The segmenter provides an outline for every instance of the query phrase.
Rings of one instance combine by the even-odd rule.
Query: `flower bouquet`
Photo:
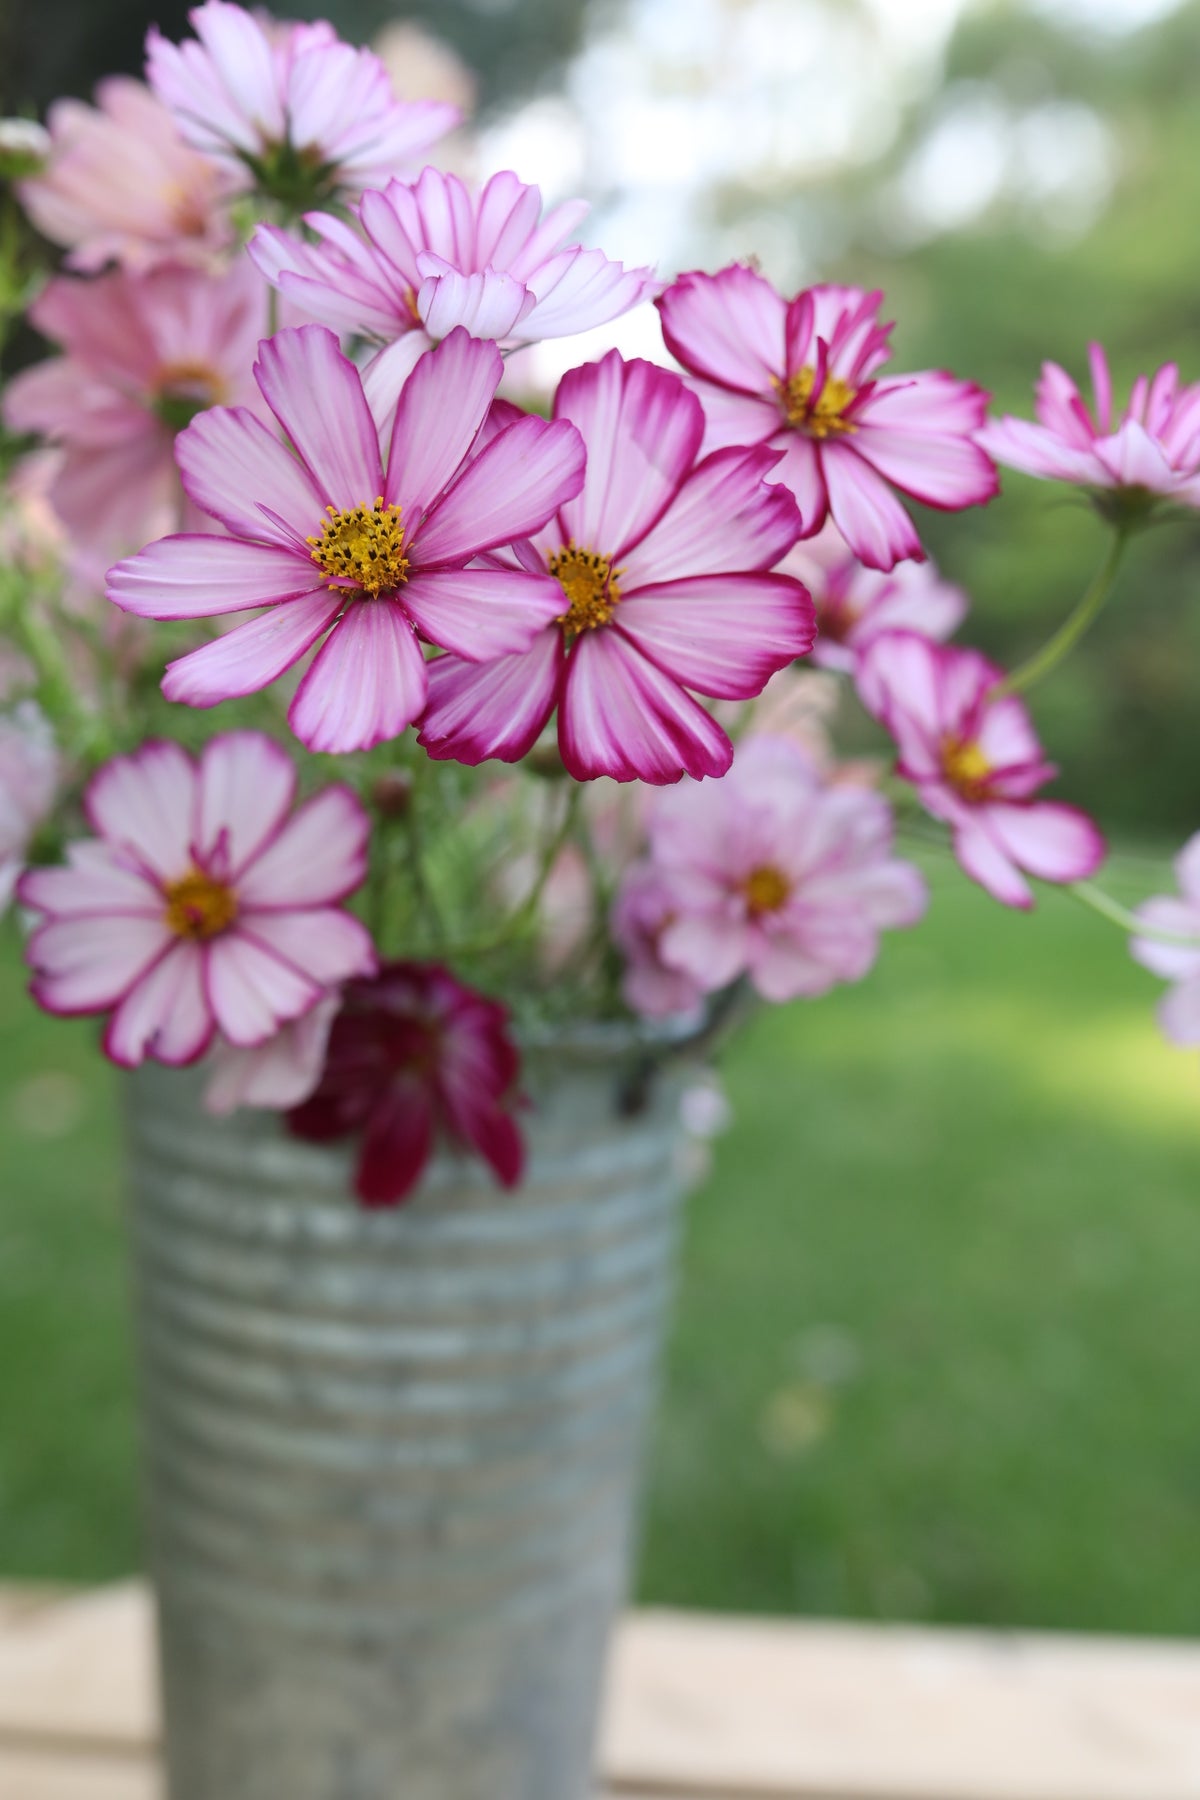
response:
[[[1200,1043],[1200,848],[1180,858],[1183,894],[1128,915],[1092,883],[1105,847],[1089,817],[1041,791],[1054,777],[1022,697],[1070,651],[1102,605],[1128,537],[1200,498],[1200,392],[1165,367],[1117,412],[1103,352],[1091,348],[1094,403],[1047,363],[1033,422],[988,419],[983,390],[947,372],[893,373],[881,295],[825,283],[786,299],[755,266],[664,278],[577,242],[581,205],[551,209],[510,170],[473,184],[424,160],[458,120],[444,101],[398,99],[383,63],[320,24],[292,25],[206,0],[181,45],[149,33],[145,83],[123,78],[0,132],[5,206],[0,325],[25,315],[55,351],[7,383],[0,583],[0,902],[14,899],[35,1001],[51,1013],[103,1018],[102,1048],[128,1082],[151,1541],[161,1608],[173,1800],[372,1800],[570,1800],[585,1793],[605,1635],[627,1574],[638,1439],[650,1404],[681,1182],[679,1103],[701,1129],[715,1109],[695,1075],[753,1006],[809,999],[869,973],[883,931],[919,922],[926,885],[894,838],[938,839],[1001,905],[1031,908],[1035,882],[1061,883],[1135,934],[1135,953],[1176,985],[1162,1019],[1179,1042]],[[951,639],[968,601],[927,562],[906,501],[960,511],[995,497],[998,461],[1082,489],[1112,534],[1102,571],[1038,655],[1011,673]],[[543,395],[528,350],[654,305],[662,319],[663,360],[584,359]],[[839,683],[895,745],[895,764],[835,761],[827,727]],[[49,278],[16,211],[66,256]]]

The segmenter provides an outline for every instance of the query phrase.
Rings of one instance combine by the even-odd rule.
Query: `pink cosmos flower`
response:
[[[668,966],[662,958],[663,933],[686,911],[686,886],[682,890],[670,873],[645,860],[631,866],[623,877],[611,911],[610,926],[614,943],[626,961],[620,991],[630,1009],[644,1018],[659,1019],[697,1013],[703,1004],[704,987],[690,975]]]
[[[803,751],[792,740],[755,737],[742,740],[732,770],[719,783],[686,783],[658,800],[650,820],[649,860],[626,879],[648,907],[652,896],[665,914],[655,928],[657,962],[707,992],[723,988],[744,974],[763,998],[776,1002],[822,994],[835,984],[864,977],[877,956],[881,929],[914,924],[926,909],[926,890],[918,870],[891,857],[892,817],[885,800],[867,789],[827,785]],[[657,995],[644,960],[635,959],[625,993],[638,1008]],[[647,870],[665,886],[656,897]],[[631,903],[627,894],[618,899],[617,916]]]
[[[1045,758],[1022,700],[992,694],[1004,672],[974,650],[936,644],[912,632],[890,632],[873,639],[860,659],[857,684],[865,705],[892,735],[899,751],[897,772],[915,785],[923,807],[952,827],[955,853],[963,870],[1003,904],[1028,909],[1034,900],[1022,871],[1049,882],[1071,882],[1088,878],[1103,860],[1104,840],[1092,820],[1071,805],[1035,799],[1037,791],[1058,772]]]
[[[458,108],[437,101],[401,102],[395,97],[385,67],[373,53],[342,43],[328,23],[277,25],[224,0],[207,0],[188,14],[197,37],[175,46],[152,27],[147,38],[147,78],[158,97],[171,110],[189,144],[219,160],[246,185],[253,185],[284,204],[304,206],[382,184],[459,122]]]
[[[893,487],[930,506],[952,510],[988,501],[998,489],[995,470],[972,436],[984,422],[987,395],[973,384],[936,370],[882,380],[877,373],[888,358],[890,326],[877,322],[882,293],[824,284],[804,290],[789,302],[747,265],[733,265],[714,275],[685,273],[658,300],[666,345],[693,376],[708,417],[707,450],[734,444],[769,444],[784,453],[774,477],[792,490],[800,507],[804,536],[816,533],[829,513],[854,553],[872,568],[888,570],[899,560],[923,555],[914,525],[892,491]]]
[[[512,172],[496,173],[475,196],[458,177],[427,167],[413,184],[392,180],[383,192],[367,192],[353,211],[364,235],[356,235],[338,216],[310,212],[304,221],[321,243],[306,243],[278,228],[260,225],[249,250],[263,274],[313,316],[341,331],[364,332],[386,343],[421,328],[435,341],[462,324],[475,336],[517,345],[583,331],[611,320],[649,296],[656,286],[651,269],[626,270],[596,250],[565,242],[588,210],[584,202],[567,203],[542,216],[539,189],[521,183]]]
[[[138,272],[166,260],[212,267],[232,242],[233,232],[225,203],[231,183],[219,164],[184,143],[169,112],[140,81],[116,75],[97,86],[95,108],[71,98],[56,101],[48,113],[51,143],[47,167],[18,187],[21,200],[32,222],[50,241],[69,247],[68,267],[91,272],[113,261]]]
[[[51,727],[35,702],[26,699],[0,715],[0,914],[5,910],[18,880],[31,839],[53,806],[60,775],[60,761]]]
[[[176,449],[185,487],[195,504],[225,526],[230,537],[180,535],[162,540],[109,571],[108,597],[125,611],[161,620],[221,615],[266,607],[264,614],[169,665],[162,689],[169,699],[201,707],[264,688],[325,638],[297,691],[287,716],[297,736],[313,751],[352,752],[397,737],[423,710],[427,694],[426,665],[417,635],[474,661],[522,652],[562,607],[562,590],[546,571],[469,566],[481,552],[531,532],[578,490],[583,477],[584,449],[572,425],[522,417],[476,450],[503,369],[499,350],[458,330],[421,358],[399,397],[384,471],[377,425],[357,371],[325,327],[287,329],[261,345],[255,373],[263,398],[298,453],[298,458],[244,409],[213,409],[182,432]]]
[[[285,1024],[274,1035],[258,1046],[240,1047],[218,1038],[211,1051],[212,1073],[204,1094],[205,1109],[216,1116],[226,1116],[241,1107],[282,1111],[298,1105],[313,1092],[322,1074],[331,1026],[341,1003],[340,991],[328,993],[300,1018]]]
[[[1158,1012],[1160,1027],[1169,1041],[1183,1047],[1200,1046],[1200,833],[1187,841],[1174,865],[1181,896],[1155,896],[1136,909],[1136,916],[1149,928],[1193,940],[1193,944],[1173,943],[1150,937],[1134,937],[1129,946],[1137,962],[1174,984],[1161,1001]]]
[[[203,1055],[218,1031],[232,1046],[255,1046],[314,1007],[332,985],[374,969],[374,951],[366,928],[338,905],[365,877],[369,819],[346,787],[328,786],[293,812],[297,780],[290,757],[259,732],[239,731],[214,738],[196,762],[173,742],[151,742],[104,765],[88,786],[84,808],[97,837],[69,845],[67,866],[28,870],[18,885],[18,899],[43,917],[26,946],[34,998],[49,1012],[65,1015],[110,1013],[103,1046],[112,1061],[131,1067],[149,1057],[174,1066]]]
[[[220,277],[185,268],[159,268],[140,275],[117,270],[92,279],[61,277],[51,281],[29,310],[34,325],[66,351],[14,377],[3,402],[3,418],[11,430],[40,432],[62,450],[61,464],[50,488],[50,501],[75,540],[73,548],[101,572],[110,560],[177,526],[184,501],[173,453],[175,433],[197,412],[216,403],[259,403],[249,373],[256,344],[266,328],[269,290],[245,260]]]
[[[1095,406],[1090,408],[1072,379],[1057,363],[1044,362],[1034,401],[1038,424],[1010,416],[988,424],[975,438],[995,460],[1040,478],[1063,480],[1103,490],[1133,490],[1200,507],[1200,384],[1180,385],[1175,364],[1163,365],[1150,380],[1140,375],[1134,383],[1128,404],[1118,417],[1114,410],[1111,376],[1103,348],[1093,341],[1088,347]]]
[[[383,966],[375,980],[350,983],[332,1028],[324,1073],[313,1095],[288,1115],[288,1129],[301,1138],[321,1142],[362,1134],[354,1189],[368,1207],[394,1206],[409,1197],[429,1159],[439,1133],[454,1147],[483,1157],[506,1188],[519,1182],[525,1156],[513,1115],[520,1056],[509,1035],[507,1009],[461,983],[442,965],[397,961]]]
[[[520,760],[558,709],[558,742],[564,766],[578,780],[603,775],[658,784],[725,772],[733,756],[727,735],[689,692],[743,700],[760,692],[771,673],[809,650],[815,633],[811,601],[799,581],[769,572],[794,542],[800,524],[790,496],[764,479],[778,460],[771,451],[728,449],[696,463],[704,426],[700,405],[677,376],[645,361],[625,361],[614,350],[601,361],[570,371],[558,388],[553,415],[576,425],[588,449],[584,488],[523,549],[525,567],[550,569],[559,588],[556,614],[526,652],[476,668],[459,655],[438,660],[429,669],[430,698],[418,739],[435,758]]]
[[[940,641],[952,635],[966,614],[968,602],[964,591],[943,579],[931,562],[902,562],[888,573],[867,568],[859,561],[830,520],[817,535],[798,544],[781,566],[808,585],[816,608],[818,633],[811,660],[823,668],[852,672],[859,654],[874,637],[889,629],[907,629]]]

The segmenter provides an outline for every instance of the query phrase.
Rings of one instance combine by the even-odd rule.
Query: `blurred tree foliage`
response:
[[[481,103],[487,107],[547,83],[576,46],[582,28],[585,0],[282,0],[268,9],[283,17],[330,18],[351,41],[366,41],[386,23],[401,17],[418,21],[451,45],[479,75]],[[99,76],[117,70],[140,71],[145,31],[152,22],[176,40],[187,33],[188,0],[7,0],[0,0],[0,111],[9,113],[44,107],[58,94],[87,94]]]

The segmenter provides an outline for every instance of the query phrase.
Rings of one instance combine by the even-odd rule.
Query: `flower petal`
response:
[[[185,489],[198,506],[222,523],[235,537],[269,540],[295,548],[295,541],[317,533],[322,520],[323,502],[306,469],[247,408],[213,407],[198,415],[175,439],[175,453]],[[263,509],[268,508],[283,524],[268,516]]]
[[[576,425],[586,446],[586,477],[577,498],[561,506],[562,522],[568,536],[579,546],[618,559],[643,537],[668,506],[698,454],[704,431],[704,415],[698,400],[674,373],[639,359],[626,362],[613,350],[600,361],[571,370],[559,384],[553,416]]]
[[[535,575],[522,570],[475,568],[435,571],[416,577],[404,590],[404,606],[427,640],[474,663],[526,652],[542,630],[559,617],[565,607],[562,586],[549,575]]]
[[[223,734],[206,744],[199,763],[198,814],[194,843],[205,866],[216,874],[212,861],[214,854],[220,857],[221,879],[236,883],[246,867],[278,832],[295,799],[296,772],[291,758],[284,749],[260,731],[240,730]]]
[[[437,502],[419,532],[413,551],[421,567],[464,562],[476,554],[537,531],[565,501],[578,492],[584,478],[585,450],[578,432],[569,424],[528,416],[505,428],[471,461],[449,491]]]
[[[662,583],[636,592],[620,603],[612,628],[630,639],[665,673],[677,682],[707,695],[736,699],[756,697],[774,672],[811,650],[816,636],[815,610],[806,589],[790,576],[767,574],[718,574]]]
[[[399,1078],[371,1112],[363,1139],[355,1176],[355,1192],[367,1207],[398,1205],[412,1192],[432,1152],[434,1121],[433,1097],[427,1084],[412,1076]]]
[[[34,972],[31,991],[38,1004],[54,1014],[67,1015],[102,1012],[117,1004],[137,981],[169,949],[174,941],[162,918],[123,915],[52,919],[34,932],[26,947],[26,960]]]
[[[328,905],[354,891],[366,876],[370,822],[358,798],[342,783],[325,787],[301,805],[247,869],[239,882],[239,901],[251,911]]]
[[[508,338],[535,303],[535,297],[526,285],[506,272],[494,269],[464,273],[447,265],[443,260],[424,253],[417,258],[424,278],[417,294],[417,309],[427,333],[439,340],[457,328],[466,329],[475,340],[492,341]]]
[[[148,1056],[173,1067],[196,1061],[206,1050],[216,1029],[203,986],[204,953],[198,944],[177,940],[169,952],[140,979],[117,1008],[106,1029],[102,1046],[110,1059],[124,1067],[136,1066]]]
[[[323,589],[278,606],[169,664],[161,686],[167,700],[197,707],[205,707],[261,690],[294,665],[312,646],[342,610],[344,593]]]
[[[194,764],[178,744],[153,740],[142,745],[135,754],[113,758],[95,774],[84,796],[84,811],[94,831],[112,846],[131,851],[143,867],[162,880],[175,879],[188,871],[195,828],[197,784]]]
[[[569,660],[559,712],[559,746],[565,767],[579,781],[605,775],[620,781],[639,779],[654,785],[674,784],[685,772],[696,778],[725,773],[733,761],[733,749],[726,735],[702,707],[617,632],[599,628],[578,640]]]
[[[1059,802],[1040,801],[1031,803],[989,803],[985,810],[987,827],[1014,862],[1041,879],[1052,882],[1070,882],[1088,879],[1105,859],[1105,840],[1094,822],[1079,809]]]
[[[260,344],[254,372],[265,400],[297,450],[325,501],[340,510],[371,504],[384,490],[376,427],[365,398],[359,373],[342,353],[335,335],[323,326],[309,325],[280,331]]]
[[[26,869],[17,886],[17,896],[21,905],[54,917],[84,917],[111,914],[134,915],[161,920],[163,909],[162,888],[138,866],[132,866],[108,843],[89,838],[67,845],[68,864]]]
[[[427,693],[425,664],[411,624],[401,607],[390,599],[362,600],[349,606],[324,643],[302,681],[289,709],[288,720],[297,736],[310,750],[337,753],[366,749],[398,737],[423,711]]]
[[[244,911],[238,920],[241,933],[323,986],[332,987],[350,979],[374,974],[378,962],[370,932],[357,917],[339,907],[311,907],[302,911]]]
[[[881,477],[849,447],[825,443],[821,448],[820,459],[833,520],[856,555],[869,567],[887,570],[903,558],[923,555],[913,523]]]
[[[312,592],[315,571],[308,555],[291,548],[201,534],[184,534],[161,539],[108,570],[106,591],[108,599],[124,611],[143,617],[168,620],[221,615],[297,599]]]
[[[321,998],[322,987],[290,963],[280,960],[269,949],[236,927],[209,942],[206,947],[205,985],[211,1010],[224,1037],[233,1045],[248,1046],[266,1041],[280,1025],[303,1014]]]
[[[743,264],[734,264],[713,275],[693,271],[682,275],[657,299],[666,346],[687,369],[722,386],[754,394],[769,391],[772,377],[784,374],[786,303],[765,278]]]
[[[409,534],[450,483],[468,454],[487,415],[503,372],[503,362],[495,344],[477,341],[461,327],[419,358],[399,392],[389,454],[385,498],[399,505]]]
[[[954,852],[963,870],[1002,904],[1025,910],[1031,909],[1034,903],[1032,892],[1016,866],[996,838],[989,833],[983,820],[973,816],[958,819],[954,829]]]
[[[772,570],[799,539],[801,520],[794,501],[785,486],[771,485],[780,456],[776,451],[762,447],[754,450],[729,449],[711,454],[686,477],[672,504],[636,547],[624,555],[622,585],[628,590],[656,582],[729,571]]]
[[[428,664],[429,700],[421,720],[418,741],[434,760],[454,759],[473,767],[491,758],[514,763],[527,754],[547,724],[557,700],[563,659],[562,633],[555,629],[540,633],[526,654],[505,657],[480,665],[447,655]]]
[[[984,503],[995,496],[999,487],[998,474],[989,456],[968,437],[910,431],[900,428],[880,428],[872,422],[869,404],[855,437],[855,451],[889,481],[925,504],[950,511]]]

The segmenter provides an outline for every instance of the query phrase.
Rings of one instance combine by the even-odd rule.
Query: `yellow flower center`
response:
[[[778,393],[788,425],[818,439],[823,439],[833,434],[853,433],[858,427],[843,416],[856,396],[854,389],[840,377],[828,375],[814,404],[811,398],[815,379],[815,369],[807,364],[785,380],[772,377],[772,383]]]
[[[992,766],[978,742],[948,737],[942,741],[940,752],[942,770],[947,781],[968,801],[980,801],[987,796],[991,776],[993,772]]]
[[[179,937],[194,940],[207,940],[226,930],[237,916],[238,907],[236,895],[230,887],[194,867],[189,873],[177,881],[165,884],[163,892],[166,902],[164,920],[169,930]]]
[[[611,560],[594,552],[580,549],[570,543],[558,552],[550,554],[548,560],[550,573],[560,582],[569,604],[568,610],[557,618],[568,641],[586,630],[593,630],[608,623],[621,597],[616,578],[623,571],[611,568]]]
[[[320,535],[305,539],[311,547],[311,558],[330,582],[351,583],[364,594],[377,598],[381,593],[394,590],[407,581],[409,562],[403,551],[404,537],[399,506],[385,505],[382,496],[377,496],[371,509],[363,505],[342,512],[329,505]]]
[[[762,866],[752,871],[741,884],[741,890],[745,898],[748,911],[752,919],[777,911],[786,901],[790,893],[790,885],[784,876],[773,866]]]

